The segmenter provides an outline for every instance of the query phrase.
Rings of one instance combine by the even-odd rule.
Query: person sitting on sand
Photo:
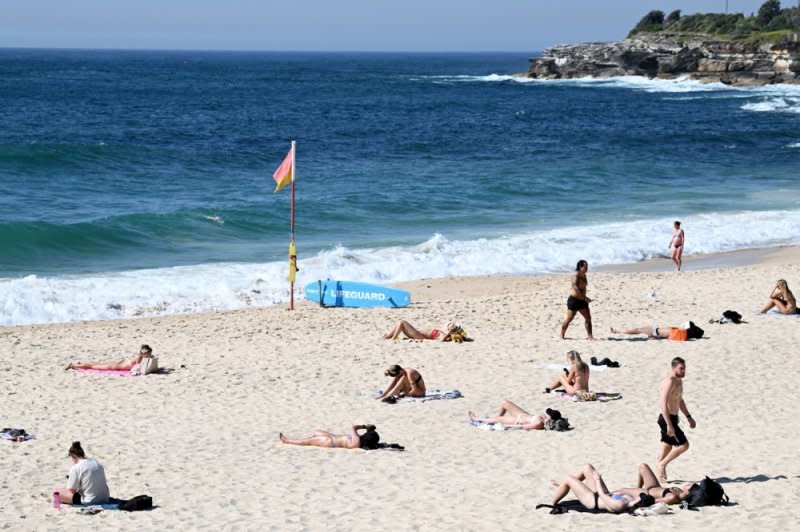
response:
[[[148,344],[143,344],[138,355],[128,361],[124,361],[97,363],[84,363],[80,362],[70,363],[64,368],[65,370],[74,369],[116,370],[131,370],[133,367],[141,362],[144,357],[153,357],[151,348]]]
[[[343,434],[341,435],[321,430],[315,430],[305,437],[297,439],[289,438],[281,432],[278,437],[283,443],[291,445],[331,448],[356,449],[373,450],[378,448],[380,437],[376,430],[375,425],[369,424],[353,425],[350,434]],[[363,434],[358,433],[359,430],[365,430]]]
[[[445,328],[441,329],[435,328],[431,329],[430,332],[424,332],[419,330],[405,320],[400,320],[381,338],[394,340],[398,338],[401,333],[411,339],[422,340],[454,341],[460,343],[466,336],[461,327],[453,322],[448,323]]]
[[[382,400],[391,397],[397,398],[406,396],[411,397],[424,397],[426,392],[425,384],[421,375],[417,370],[410,368],[405,369],[396,364],[389,367],[385,372],[385,376],[389,376],[394,378],[387,388],[377,399]]]
[[[607,487],[600,474],[592,464],[586,464],[576,472],[564,478],[557,486],[551,505],[540,505],[536,508],[544,506],[552,507],[551,513],[559,513],[563,511],[558,504],[571,490],[580,502],[587,510],[604,510],[614,513],[618,513],[631,511],[638,507],[646,507],[658,502],[667,502],[661,497],[654,497],[644,487],[618,489],[612,492]]]
[[[786,280],[780,278],[777,282],[775,287],[770,295],[770,300],[760,312],[762,315],[774,307],[782,314],[787,315],[798,313],[798,310],[795,297],[788,287]]]
[[[100,504],[108,502],[109,496],[109,490],[102,464],[95,459],[86,457],[80,443],[76,440],[69,449],[68,455],[73,462],[68,475],[67,488],[55,488],[59,495],[62,503],[71,505],[92,504]]]
[[[589,385],[590,369],[588,365],[582,361],[580,353],[574,350],[567,351],[567,360],[570,365],[570,369],[559,375],[557,379],[545,389],[545,393],[549,393],[554,390],[562,387],[566,393],[572,395],[589,391]]]
[[[647,338],[662,339],[667,339],[677,341],[687,341],[689,338],[689,329],[681,327],[673,326],[660,327],[656,326],[645,326],[636,328],[622,329],[618,329],[611,326],[610,331],[615,334],[638,335],[642,334],[647,335]]]
[[[480,418],[475,415],[473,411],[468,411],[468,416],[471,421],[475,421],[487,424],[500,424],[507,427],[525,430],[543,430],[545,427],[545,422],[550,419],[557,420],[562,418],[561,413],[556,410],[547,408],[544,414],[536,415],[532,415],[511,401],[504,399],[501,404],[497,415],[486,418]]]

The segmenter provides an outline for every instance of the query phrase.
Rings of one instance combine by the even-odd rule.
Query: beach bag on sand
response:
[[[691,486],[689,492],[688,505],[695,507],[713,505],[728,505],[729,499],[720,484],[707,476],[703,480]]]
[[[143,357],[139,365],[139,375],[145,375],[156,372],[159,369],[157,357],[149,356],[151,357]]]
[[[691,321],[689,321],[689,326],[687,331],[687,335],[689,339],[699,339],[703,337],[704,331]]]
[[[724,318],[736,324],[740,324],[742,319],[742,315],[734,310],[726,310],[723,314]]]
[[[548,419],[545,423],[545,430],[562,431],[566,431],[570,430],[570,426],[567,418],[563,418],[556,419]]]
[[[149,510],[153,508],[152,498],[147,495],[139,495],[128,500],[121,502],[118,507],[119,510],[130,511],[136,511]]]

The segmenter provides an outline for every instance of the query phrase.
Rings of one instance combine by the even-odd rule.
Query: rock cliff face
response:
[[[719,82],[735,85],[758,85],[780,83],[791,83],[800,84],[800,44],[796,41],[776,45],[766,44],[761,45],[705,40],[700,35],[696,40],[682,39],[673,36],[655,35],[645,35],[614,42],[561,45],[546,49],[539,58],[531,58],[531,65],[526,75],[530,78],[552,79],[586,77],[606,77],[632,75],[669,79],[684,76],[707,82]]]

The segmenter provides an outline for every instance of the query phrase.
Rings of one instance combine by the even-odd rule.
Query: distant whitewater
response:
[[[525,54],[330,54],[4,50],[0,52],[0,124],[0,267],[0,325],[126,318],[268,306],[287,302],[288,191],[272,195],[271,173],[297,138],[297,200],[298,288],[316,279],[337,278],[383,283],[450,276],[568,272],[581,257],[596,265],[629,263],[666,255],[673,220],[680,219],[686,229],[688,254],[795,244],[800,240],[800,127],[800,87],[731,88],[720,84],[626,78],[537,81],[513,76],[528,64]]]

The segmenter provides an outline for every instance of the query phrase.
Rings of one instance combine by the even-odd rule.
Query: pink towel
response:
[[[82,373],[97,374],[107,375],[114,376],[130,376],[130,370],[108,369],[95,369],[84,368],[75,370]]]

